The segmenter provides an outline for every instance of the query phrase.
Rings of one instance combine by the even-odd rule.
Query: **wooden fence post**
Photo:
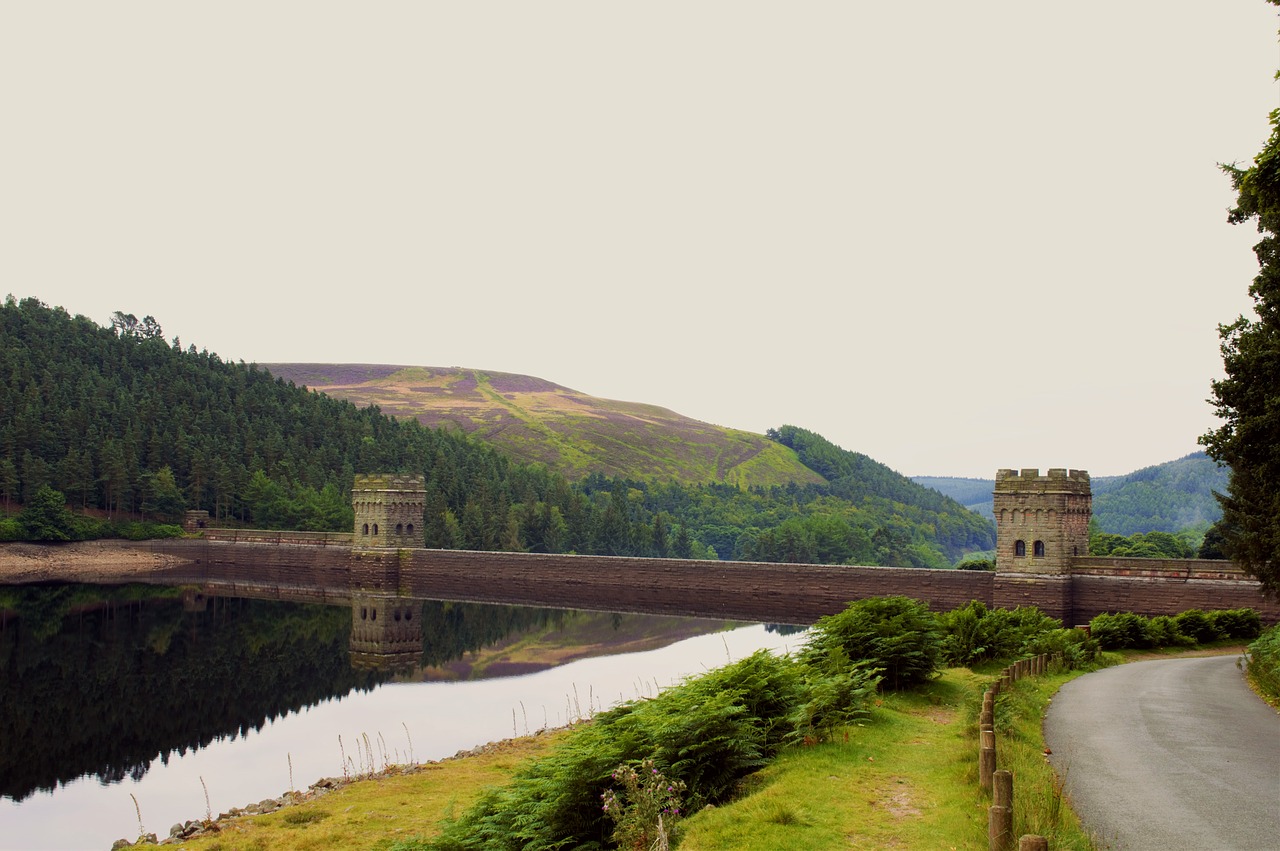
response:
[[[1048,842],[1045,837],[1037,835],[1024,835],[1019,839],[1018,851],[1048,851]]]
[[[982,728],[980,732],[980,744],[979,763],[980,785],[984,790],[991,791],[993,787],[993,776],[996,764],[996,751],[994,730],[990,728]]]
[[[994,794],[994,803],[989,809],[989,851],[1011,851],[1013,842],[1012,831],[1012,794],[1012,774],[1005,770],[995,771],[993,776]]]
[[[1012,773],[1007,770],[998,770],[993,773],[993,805],[1013,808],[1013,780]]]

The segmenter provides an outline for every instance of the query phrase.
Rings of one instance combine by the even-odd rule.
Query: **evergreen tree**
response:
[[[1222,531],[1226,553],[1270,592],[1280,593],[1280,322],[1280,109],[1271,113],[1272,134],[1248,170],[1224,165],[1238,194],[1236,207],[1229,212],[1229,221],[1236,224],[1254,220],[1262,239],[1253,247],[1261,266],[1249,289],[1257,318],[1238,317],[1234,322],[1219,327],[1225,378],[1212,384],[1213,403],[1224,424],[1200,438],[1211,456],[1231,468],[1227,494],[1218,496],[1223,509]]]
[[[72,540],[74,516],[66,507],[64,494],[44,484],[39,488],[31,500],[27,501],[19,518],[28,540],[37,541],[60,542]]]

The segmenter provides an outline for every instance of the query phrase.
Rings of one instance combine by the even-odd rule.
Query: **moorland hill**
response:
[[[603,399],[533,376],[450,367],[341,364],[274,363],[261,365],[274,376],[362,407],[375,404],[383,413],[399,418],[412,418],[427,426],[457,428],[523,462],[538,462],[574,480],[592,473],[648,480],[673,480],[684,484],[727,483],[742,487],[822,483],[824,478],[801,462],[795,451],[764,436],[701,422],[656,405]]]

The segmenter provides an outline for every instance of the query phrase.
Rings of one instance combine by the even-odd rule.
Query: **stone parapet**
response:
[[[327,546],[351,548],[353,541],[352,533],[330,532],[308,532],[246,529],[204,529],[201,536],[208,541],[239,543],[256,543],[280,545]]]
[[[1102,576],[1141,577],[1171,580],[1203,579],[1253,581],[1244,571],[1229,561],[1200,559],[1165,559],[1083,556],[1071,560],[1071,574],[1079,576]]]

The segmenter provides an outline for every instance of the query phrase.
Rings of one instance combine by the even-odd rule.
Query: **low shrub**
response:
[[[1247,675],[1258,691],[1273,705],[1280,706],[1280,624],[1269,628],[1248,646],[1247,661]]]
[[[1024,653],[1027,643],[1043,633],[1063,628],[1061,622],[1046,615],[1036,607],[1020,607],[1013,609],[989,609],[980,601],[971,601],[968,605],[936,616],[943,635],[942,646],[943,660],[951,666],[969,666],[989,660],[1012,658]]]
[[[21,523],[16,518],[2,518],[0,521],[0,542],[7,541],[18,541],[23,539],[24,531]]]
[[[101,537],[116,537],[133,541],[180,537],[184,533],[180,525],[160,523],[151,521],[124,521],[111,524],[109,532]]]
[[[1095,616],[1090,622],[1091,635],[1102,649],[1142,648],[1150,646],[1146,626],[1146,618],[1132,613],[1105,613]]]
[[[1191,638],[1197,643],[1206,643],[1218,640],[1223,637],[1217,628],[1214,619],[1209,617],[1203,610],[1192,609],[1181,612],[1175,618],[1179,631]]]
[[[1145,627],[1146,637],[1146,645],[1154,647],[1169,647],[1194,645],[1195,640],[1181,631],[1175,618],[1168,616],[1158,616],[1147,620]]]
[[[867,715],[867,705],[874,696],[882,678],[871,662],[851,663],[842,647],[837,646],[829,649],[825,659],[812,658],[797,663],[803,687],[803,695],[788,718],[792,729],[788,739],[793,742],[810,743],[827,740],[835,730],[857,721]]]
[[[1249,608],[1208,611],[1196,609],[1187,610],[1175,616],[1157,616],[1149,619],[1133,613],[1100,614],[1090,624],[1092,634],[1102,649],[1139,649],[1157,647],[1174,647],[1208,643],[1224,639],[1250,639],[1262,633],[1259,612]]]
[[[472,809],[448,826],[431,847],[448,849],[547,849],[605,842],[613,832],[599,802],[614,782],[613,771],[620,765],[635,765],[648,758],[662,775],[685,784],[688,810],[725,800],[744,776],[762,767],[792,736],[791,716],[804,697],[804,685],[795,662],[760,651],[740,661],[682,683],[653,699],[622,704],[597,716],[591,724],[577,728],[561,747],[516,774],[509,785],[491,791]]]
[[[1222,638],[1243,640],[1258,638],[1262,632],[1262,628],[1260,616],[1256,610],[1249,608],[1238,608],[1236,609],[1217,610],[1206,613],[1214,628]]]
[[[1098,661],[1099,643],[1083,630],[1065,628],[1043,632],[1028,641],[1024,648],[1024,653],[1031,656],[1043,654],[1055,655],[1060,658],[1062,667],[1069,669],[1091,668]]]
[[[936,675],[942,660],[942,640],[937,618],[922,602],[903,596],[891,596],[856,601],[841,612],[822,618],[811,628],[810,639],[799,656],[803,662],[820,667],[834,648],[840,647],[850,660],[869,663],[870,668],[878,669],[883,676],[882,685],[894,690],[909,688],[925,682]]]

